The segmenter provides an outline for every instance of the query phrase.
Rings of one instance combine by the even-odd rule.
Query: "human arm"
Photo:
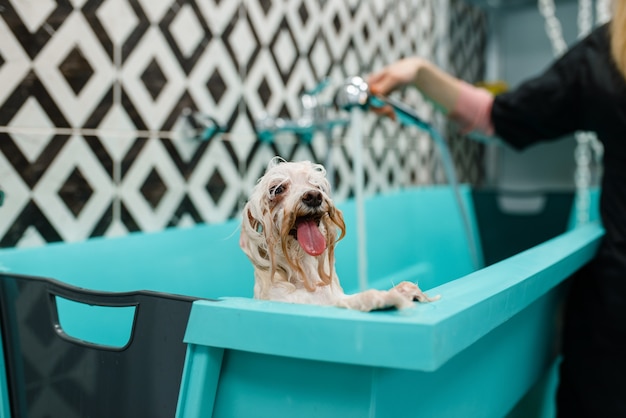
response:
[[[493,102],[493,95],[483,89],[477,88],[445,72],[429,61],[419,57],[412,57],[399,60],[370,75],[368,82],[370,90],[372,94],[385,96],[398,88],[411,85],[415,86],[425,97],[434,102],[438,109],[460,125],[462,130],[467,133],[477,131],[485,135],[493,135],[493,129],[490,118],[491,107]],[[375,111],[380,114],[395,118],[392,107],[386,106]]]
[[[440,110],[447,114],[453,109],[459,94],[461,81],[440,69],[429,61],[420,57],[411,57],[399,60],[370,75],[368,79],[370,90],[373,94],[385,96],[398,88],[410,85],[415,86],[422,94],[435,103]]]

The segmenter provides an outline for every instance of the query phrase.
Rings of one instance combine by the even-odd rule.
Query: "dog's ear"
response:
[[[329,214],[332,221],[340,230],[340,234],[336,241],[338,241],[344,238],[346,233],[346,227],[345,222],[342,211],[338,208],[332,207]]]
[[[263,234],[263,224],[259,220],[254,217],[250,208],[250,203],[247,203],[243,210],[242,222],[240,238],[240,247],[245,250],[247,246],[249,240],[253,234]]]
[[[262,221],[255,218],[250,207],[250,203],[247,203],[243,211],[241,230],[239,243],[240,247],[252,262],[255,267],[266,270],[274,269],[267,247],[264,235],[264,227]]]
[[[256,225],[258,222],[252,215],[252,214],[249,208],[246,205],[246,211],[245,209],[247,219],[249,224],[252,229],[256,229]]]
[[[256,221],[252,215],[249,207],[249,203],[247,203],[243,210],[242,222],[239,245],[245,251],[247,251],[248,241],[249,243],[249,235],[251,231],[256,229],[255,225]]]

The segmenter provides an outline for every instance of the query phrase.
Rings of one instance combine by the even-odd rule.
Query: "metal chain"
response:
[[[538,0],[539,10],[545,21],[545,29],[553,50],[555,56],[561,56],[567,49],[567,45],[564,39],[560,22],[556,16],[554,0]]]
[[[576,190],[576,226],[582,225],[589,222],[591,206],[590,189],[592,182],[592,172],[591,167],[593,160],[599,166],[603,153],[603,147],[593,132],[577,132],[575,136],[577,142],[575,153],[576,168],[574,178]],[[561,25],[556,15],[554,0],[538,0],[539,10],[545,20],[546,32],[551,43],[555,56],[560,56],[568,49],[563,36]],[[578,37],[583,37],[590,33],[593,28],[593,13],[592,0],[579,0],[578,7]],[[596,10],[599,20],[605,21],[610,19],[610,0],[599,0],[596,4]]]
[[[578,37],[582,38],[588,35],[592,30],[594,25],[593,18],[593,13],[592,0],[579,0],[578,5],[578,16],[577,20],[578,28]]]
[[[612,0],[596,0],[596,20],[597,24],[602,24],[608,22],[611,18],[611,14],[612,16],[611,10]]]
[[[578,132],[575,134],[577,143],[574,154],[575,154],[576,168],[574,177],[576,190],[576,226],[583,225],[590,221],[591,198],[590,194],[591,176],[592,149],[590,144],[595,138],[595,134],[588,132]]]

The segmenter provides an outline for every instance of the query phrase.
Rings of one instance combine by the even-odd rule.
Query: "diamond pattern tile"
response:
[[[281,21],[280,29],[276,33],[270,44],[269,49],[276,65],[276,67],[280,74],[284,84],[287,84],[290,76],[293,72],[294,67],[298,58],[298,53],[295,39],[292,33],[292,30],[286,20]]]
[[[69,136],[63,141],[57,140],[63,145],[55,159],[49,163],[33,190],[33,201],[38,207],[64,241],[78,241],[92,236],[93,229],[102,222],[103,218],[107,218],[107,212],[113,199],[114,184],[110,175],[100,163],[86,139],[81,136]]]
[[[283,5],[286,9],[285,17],[291,28],[293,28],[292,33],[296,41],[298,51],[308,51],[319,30],[321,29],[322,17],[322,10],[316,0],[302,0],[298,1],[289,1]]]
[[[146,178],[143,184],[139,189],[141,193],[145,199],[150,205],[153,209],[157,208],[160,202],[167,191],[167,187],[158,173],[155,169],[152,169]]]
[[[204,222],[215,222],[221,219],[226,219],[239,209],[239,199],[242,189],[242,174],[233,163],[228,151],[223,142],[215,141],[210,144],[207,152],[202,155],[201,160],[188,181],[188,191],[189,197]]]
[[[182,67],[186,74],[189,74],[198,60],[204,52],[207,45],[211,42],[212,34],[204,19],[202,14],[195,2],[191,1],[183,2],[181,1],[169,9],[159,25],[167,42],[177,61]]]
[[[263,106],[267,107],[268,104],[271,98],[272,92],[272,90],[265,77],[260,82],[258,86],[257,91],[259,97],[263,105]]]
[[[133,132],[137,127],[133,123],[129,116],[120,105],[115,105],[111,104],[111,106],[103,107],[103,111],[99,118],[93,121],[91,128],[96,128],[105,132],[112,132],[116,131],[127,133],[124,135],[103,135],[99,136],[100,143],[103,145],[105,151],[110,158],[116,162],[121,161],[127,153],[129,149],[133,144],[135,137]]]
[[[249,69],[246,75],[246,82],[244,86],[244,96],[247,107],[255,119],[264,113],[279,116],[284,107],[284,86],[281,76],[276,70],[270,53],[266,50],[261,50],[257,58],[254,66]]]
[[[316,37],[307,55],[310,67],[312,68],[313,72],[318,80],[325,78],[329,73],[333,62],[331,53],[332,47],[324,33],[320,31]]]
[[[140,77],[140,78],[143,83],[145,88],[152,98],[152,99],[156,101],[167,83],[167,79],[160,67],[156,59],[152,59],[146,67]]]
[[[123,171],[121,183],[119,187],[120,197],[123,205],[128,214],[128,223],[124,222],[128,230],[136,230],[153,231],[163,229],[169,224],[184,196],[184,179],[170,158],[162,142],[157,138],[151,138],[141,142],[136,149],[131,151],[137,155],[125,162],[126,167]]]
[[[0,246],[31,246],[57,241],[73,241],[95,236],[118,236],[133,231],[151,231],[173,226],[180,227],[203,222],[219,222],[237,215],[270,158],[277,154],[289,159],[309,159],[326,164],[338,201],[353,195],[352,140],[355,130],[347,126],[305,137],[285,133],[269,144],[258,141],[254,123],[261,114],[297,119],[301,113],[300,93],[314,88],[324,76],[337,83],[351,75],[363,75],[400,57],[417,54],[433,59],[445,56],[452,72],[471,82],[482,78],[486,16],[462,0],[450,0],[444,15],[437,0],[353,0],[347,1],[293,0],[286,2],[263,0],[42,0],[38,2],[9,0],[3,3],[0,25],[0,186],[7,194],[0,212]],[[442,183],[446,179],[432,139],[422,132],[368,115],[363,121],[366,192],[372,194],[412,184]],[[444,126],[461,182],[481,183],[483,148]],[[212,116],[229,131],[208,141],[197,141],[182,134],[184,108]],[[412,89],[398,95],[428,120],[434,119],[434,109]],[[450,27],[440,28],[443,15],[450,17]]]
[[[275,32],[280,25],[284,17],[285,9],[282,4],[283,3],[269,0],[244,0],[243,2],[246,9],[248,19],[253,31],[257,34],[259,43],[263,46],[267,46],[270,42]],[[273,30],[266,30],[271,27]]]
[[[68,207],[75,217],[78,217],[93,193],[93,190],[77,166],[67,178],[57,193],[62,199],[64,204]]]
[[[198,16],[193,8],[190,4],[184,4],[179,10],[171,22],[170,27],[170,31],[176,43],[176,45],[184,57],[188,57],[194,53],[203,42],[207,43],[210,39],[205,39],[205,32],[206,24],[200,20],[198,20]]]
[[[122,71],[122,87],[128,96],[129,103],[138,113],[131,115],[133,122],[139,126],[144,125],[153,130],[160,130],[167,120],[172,116],[185,92],[185,75],[174,54],[169,48],[164,35],[154,27],[150,27],[136,47],[123,64]],[[157,78],[154,85],[150,81],[146,84],[144,76],[147,70],[149,74],[152,70]]]
[[[93,69],[83,55],[81,51],[78,47],[74,47],[60,64],[58,68],[76,95],[78,96],[94,73]]]
[[[249,67],[253,65],[255,58],[258,54],[261,48],[259,39],[249,19],[238,19],[234,20],[232,25],[226,28],[222,36],[225,42],[225,45],[232,59],[235,64],[236,68],[241,69]]]
[[[239,67],[232,59],[224,42],[211,42],[195,65],[187,80],[188,85],[187,91],[199,111],[212,116],[222,124],[227,125],[230,131],[232,122],[237,116],[240,111],[240,107],[243,85]]]
[[[0,126],[7,126],[11,129],[20,129],[28,126],[13,125],[13,118],[18,117],[18,124],[23,116],[23,121],[28,121],[28,116],[33,118],[34,127],[38,129],[37,122],[43,129],[43,136],[50,139],[45,141],[39,136],[21,135],[0,134],[0,153],[4,154],[10,164],[8,166],[31,187],[35,186],[49,165],[54,161],[67,138],[62,136],[54,135],[54,131],[46,131],[47,124],[51,123],[57,126],[67,126],[67,122],[58,108],[43,86],[32,73],[29,73],[22,83],[9,95],[7,99],[0,107]],[[22,112],[22,106],[30,106],[29,110]]]
[[[215,203],[219,203],[220,199],[225,191],[227,186],[227,185],[224,179],[221,175],[218,169],[216,169],[212,176],[209,179],[209,181],[206,186],[207,191]]]
[[[141,20],[135,13],[130,3],[125,0],[106,0],[102,2],[93,2],[95,9],[90,5],[84,8],[88,10],[87,17],[91,26],[104,45],[114,44],[119,46],[123,44],[125,40],[129,38]]]
[[[47,134],[35,137],[27,135],[13,135],[16,144],[27,159],[31,162],[36,160],[47,146],[53,136],[53,129],[54,125],[45,112],[37,100],[30,96],[11,120],[9,126],[18,128],[23,127],[31,127],[42,128]]]
[[[206,86],[212,97],[215,103],[218,104],[225,93],[227,88],[226,84],[219,71],[220,70],[216,68],[215,70],[207,81],[207,85]]]
[[[115,72],[113,63],[92,31],[83,15],[75,13],[69,15],[55,34],[39,53],[33,62],[34,72],[63,114],[69,125],[56,125],[60,127],[81,127],[96,109],[103,97],[110,89],[114,81]],[[73,58],[73,63],[79,67],[71,66],[71,73],[65,73],[68,57]],[[91,70],[89,78],[85,78]],[[80,87],[78,93],[76,87]]]

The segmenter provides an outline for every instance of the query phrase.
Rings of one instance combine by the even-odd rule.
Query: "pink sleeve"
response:
[[[493,135],[494,131],[493,125],[491,119],[491,110],[494,98],[492,94],[486,90],[471,85],[462,81],[458,98],[453,109],[449,114],[449,118],[460,125],[463,133],[469,133],[473,131],[477,131],[485,135]]]

